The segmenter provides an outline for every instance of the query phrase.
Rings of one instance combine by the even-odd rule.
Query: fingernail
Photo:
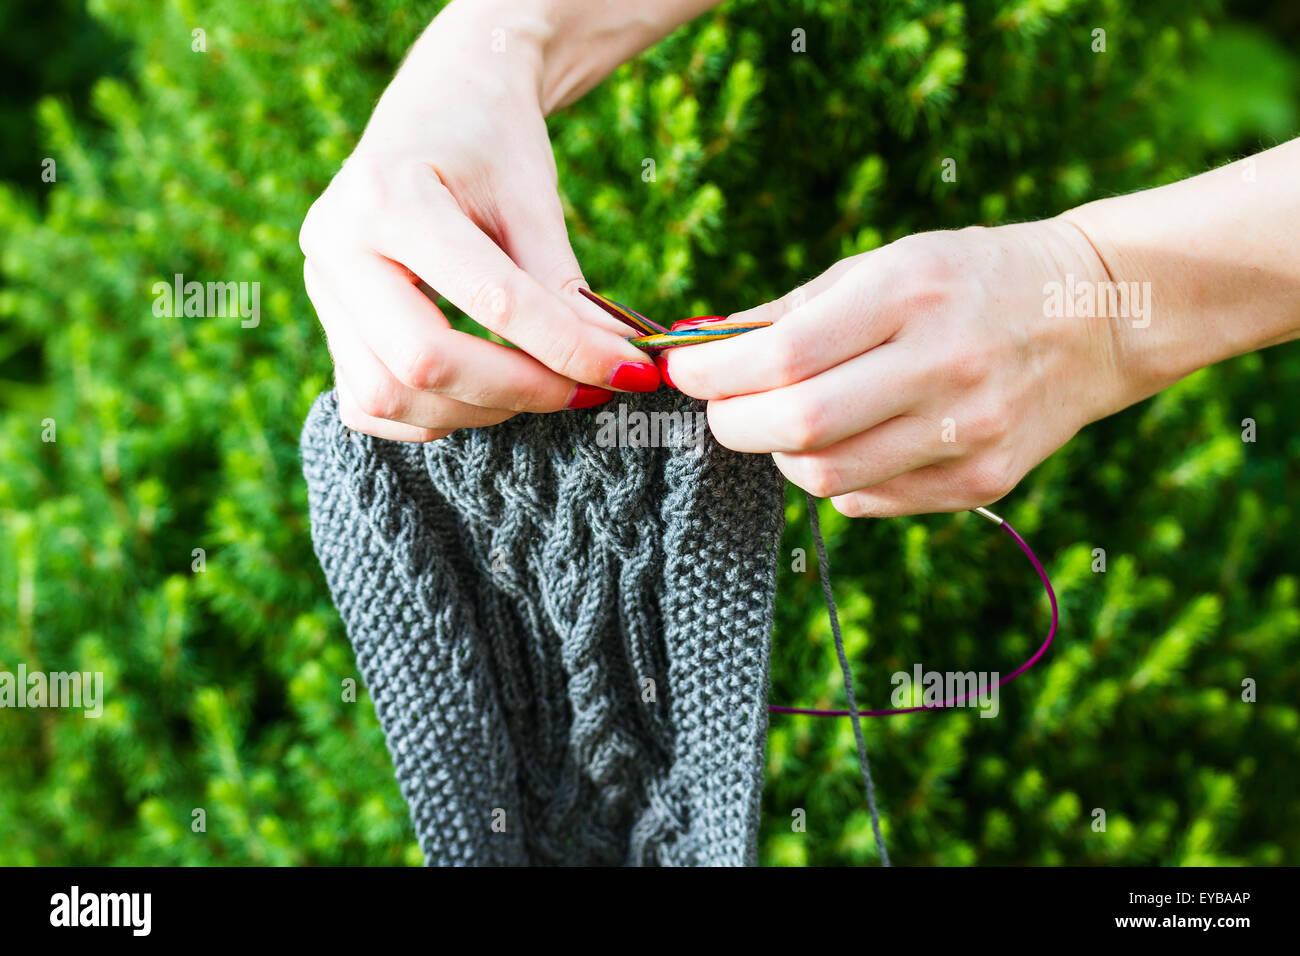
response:
[[[710,323],[724,320],[725,316],[699,316],[680,320],[670,327],[670,331],[675,331],[682,329],[693,328]]]
[[[659,371],[654,364],[625,362],[617,366],[610,380],[610,386],[616,390],[634,392],[651,392],[656,390],[660,383]]]
[[[583,384],[579,384],[565,407],[569,409],[578,409],[589,408],[604,403],[613,397],[613,393],[607,389]]]
[[[677,387],[671,379],[668,371],[666,355],[656,356],[655,363],[659,373],[664,383],[670,387],[676,389]]]

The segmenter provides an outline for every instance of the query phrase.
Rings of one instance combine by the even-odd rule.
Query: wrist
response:
[[[1157,310],[1169,305],[1165,300],[1157,304],[1153,299],[1153,285],[1145,268],[1110,235],[1105,227],[1105,215],[1098,202],[1064,212],[1056,218],[1083,237],[1104,274],[1104,281],[1093,298],[1095,315],[1106,321],[1110,330],[1118,386],[1108,415],[1157,393],[1195,369],[1186,363],[1186,355],[1168,337],[1168,322],[1157,325]]]
[[[490,72],[501,74],[515,89],[525,83],[546,115],[577,100],[621,64],[715,4],[720,0],[665,0],[593,4],[586,0],[453,0],[434,20],[414,46],[399,75],[410,74],[418,87],[445,77],[447,59],[464,59],[477,71],[482,71],[485,56],[500,58]]]
[[[1300,337],[1300,285],[1294,250],[1300,199],[1293,170],[1300,155],[1300,139],[1178,183],[1092,202],[1061,215],[1087,236],[1120,292],[1147,300],[1147,313],[1142,321],[1115,319],[1116,348],[1126,387],[1124,405],[1144,399],[1197,370],[1231,357]]]
[[[1086,234],[1062,216],[1011,227],[1026,229],[1031,255],[1039,257],[1040,286],[1035,291],[1041,311],[1036,323],[1039,354],[1053,357],[1042,365],[1048,377],[1056,382],[1055,388],[1061,408],[1070,410],[1076,430],[1118,411],[1132,402],[1121,333],[1106,306],[1110,276],[1106,265]]]
[[[411,48],[393,84],[411,88],[417,96],[426,96],[431,87],[445,86],[460,76],[472,77],[474,84],[495,83],[512,94],[522,94],[539,101],[546,49],[556,32],[552,0],[453,0],[436,16]]]
[[[514,38],[519,41],[535,80],[538,102],[546,116],[582,97],[615,69],[696,16],[716,5],[720,0],[624,0],[594,4],[587,0],[526,0],[520,4],[503,0],[456,0],[450,7],[461,7],[458,16],[469,16],[480,25],[491,24],[498,47]]]

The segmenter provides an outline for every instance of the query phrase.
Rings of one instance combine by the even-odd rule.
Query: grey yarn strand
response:
[[[859,758],[875,841],[883,866],[891,866],[881,830],[876,802],[875,791],[854,691],[854,684],[852,672],[845,649],[832,588],[827,553],[821,532],[816,499],[806,491],[806,498],[812,532],[819,562],[820,576],[836,649],[843,676],[847,701],[858,750]]]

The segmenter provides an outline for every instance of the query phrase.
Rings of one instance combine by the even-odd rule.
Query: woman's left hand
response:
[[[956,511],[991,503],[1009,492],[1027,472],[1069,440],[1081,427],[1126,405],[1120,328],[1125,319],[1064,316],[1052,304],[1053,282],[1071,288],[1108,281],[1105,267],[1082,231],[1060,218],[1032,223],[919,234],[839,262],[813,281],[778,300],[728,318],[770,320],[774,325],[729,340],[673,350],[659,360],[668,383],[708,403],[709,426],[720,443],[739,452],[772,453],[778,468],[793,482],[852,517]]]

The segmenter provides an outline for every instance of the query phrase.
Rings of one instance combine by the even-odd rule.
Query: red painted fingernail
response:
[[[656,356],[655,363],[663,382],[671,388],[677,389],[677,387],[670,377],[667,366],[667,355]]]
[[[613,397],[613,392],[607,389],[579,383],[565,408],[570,409],[578,409],[589,408],[604,403]]]
[[[648,363],[623,362],[617,366],[610,380],[611,387],[620,391],[639,392],[653,392],[659,387],[660,381],[659,372],[655,365]]]
[[[710,323],[724,320],[727,317],[721,316],[699,316],[680,320],[670,327],[670,331],[676,331],[680,329],[684,329],[693,328]]]

